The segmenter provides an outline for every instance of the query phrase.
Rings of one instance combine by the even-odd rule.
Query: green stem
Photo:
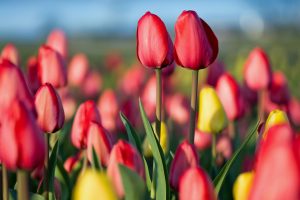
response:
[[[228,129],[228,133],[230,138],[233,139],[234,139],[235,135],[235,128],[234,121],[230,120],[229,119]]]
[[[263,89],[259,91],[258,96],[259,94],[258,99],[258,118],[262,123],[265,120],[264,117],[265,100],[266,91],[267,90]]]
[[[48,200],[49,198],[49,176],[48,172],[49,164],[49,154],[50,142],[49,144],[50,138],[50,134],[45,133],[47,134],[45,134],[46,143],[47,147],[46,145],[46,156],[44,166],[44,190],[45,200]]]
[[[8,173],[7,169],[3,164],[2,166],[2,184],[3,192],[2,190],[3,194],[3,200],[8,200]]]
[[[189,140],[189,142],[192,144],[194,144],[194,140],[195,128],[196,118],[197,102],[198,84],[198,70],[193,70],[192,73],[192,88],[191,95],[190,120]]]
[[[215,165],[216,159],[216,134],[212,134],[212,164]]]
[[[27,172],[22,170],[18,170],[17,173],[17,188],[18,192],[17,193],[18,200],[29,200],[28,183],[28,176]]]

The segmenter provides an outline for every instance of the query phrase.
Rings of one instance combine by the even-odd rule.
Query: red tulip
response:
[[[73,169],[80,160],[80,155],[79,153],[73,156],[68,157],[64,163],[64,169],[69,173],[71,173]]]
[[[27,62],[27,75],[28,85],[29,85],[32,92],[35,93],[38,89],[40,85],[38,77],[38,61],[36,57],[33,56],[29,58]]]
[[[263,49],[259,48],[255,48],[250,54],[248,58],[244,67],[244,78],[249,88],[256,91],[264,89],[266,89],[270,86],[272,77],[271,66],[266,53],[265,53]]]
[[[224,64],[217,60],[215,60],[208,68],[207,74],[206,81],[207,84],[212,86],[215,87],[220,76],[225,72],[225,68]]]
[[[33,115],[26,107],[22,102],[16,100],[11,102],[10,106],[5,110],[5,114],[0,116],[0,122],[2,125],[0,131],[0,159],[5,166],[9,169],[14,170],[19,169],[30,170],[30,171],[34,169],[44,162],[45,156],[45,150],[46,148],[44,140],[43,135],[37,124]]]
[[[193,167],[195,168],[191,168],[187,169],[180,179],[179,186],[179,200],[217,200],[214,190],[212,182],[209,177],[205,172],[204,170],[199,167]]]
[[[166,111],[170,117],[171,118],[177,123],[181,125],[184,125],[188,123],[189,118],[189,114],[188,101],[184,95],[178,93],[171,96],[168,96],[167,100],[166,98]]]
[[[49,46],[61,54],[61,55],[65,60],[67,57],[68,52],[67,45],[67,38],[65,34],[62,30],[56,29],[55,28],[49,35],[47,39],[47,45]]]
[[[289,118],[293,124],[293,125],[298,127],[299,125],[300,127],[300,101],[294,98],[292,99],[291,99],[288,105],[288,110]]]
[[[282,105],[287,105],[289,101],[290,96],[289,93],[287,81],[284,74],[283,73],[278,71],[279,72],[274,72],[272,77],[272,81],[270,89],[269,94],[271,101],[277,104]]]
[[[71,136],[71,140],[74,146],[81,149],[85,149],[87,146],[87,136],[89,127],[91,122],[99,123],[100,124],[101,123],[100,116],[95,103],[91,100],[90,100],[81,104],[77,110],[73,123],[72,127]]]
[[[40,127],[44,132],[49,133],[53,133],[61,129],[64,123],[65,118],[62,103],[60,98],[56,91],[51,84],[47,83],[43,85],[39,88],[39,89],[35,95],[35,107],[37,112],[38,118],[37,120]]]
[[[85,54],[81,53],[75,55],[74,56],[70,62],[68,69],[68,83],[73,86],[79,86],[83,83],[85,79],[88,74],[89,66],[89,62]]]
[[[50,47],[45,45],[44,45],[40,47],[38,54],[38,69],[39,79],[41,83],[41,84],[50,83],[56,88],[62,87],[66,85],[67,84],[67,80],[65,64],[63,59],[61,55],[56,51]]]
[[[183,11],[181,15],[178,18],[175,25],[175,59],[178,65],[195,70],[205,68],[211,64],[216,58],[218,54],[218,41],[214,33],[205,21],[200,18],[195,11]]]
[[[105,128],[109,131],[115,131],[116,129],[116,121],[118,118],[119,107],[117,99],[117,97],[114,91],[110,89],[106,89],[101,96],[98,101],[98,109],[102,120],[102,124],[104,128]]]
[[[101,74],[96,71],[90,71],[87,75],[82,85],[81,89],[83,93],[86,97],[93,97],[97,96],[102,88],[102,78]]]
[[[20,62],[19,64],[19,54],[17,48],[12,44],[10,43],[6,45],[3,49],[0,56],[0,60],[2,59],[6,59],[13,63],[14,65],[19,66]]]
[[[147,12],[139,19],[137,29],[137,55],[140,62],[145,66],[152,68],[162,68],[172,63],[173,59],[173,45],[164,23],[158,16],[149,12]]]
[[[0,110],[4,108],[8,108],[13,101],[16,100],[20,100],[24,103],[26,107],[32,111],[34,111],[34,108],[33,97],[27,85],[23,74],[19,67],[17,67],[9,61],[4,59],[0,65],[0,94],[2,94],[1,98],[0,99]],[[3,113],[2,110],[1,113]]]
[[[233,121],[236,120],[241,112],[240,109],[241,111],[240,105],[241,107],[240,100],[240,95],[239,86],[235,79],[228,73],[224,73],[219,79],[216,86],[216,90],[219,97],[222,103],[228,118],[228,119]]]
[[[109,160],[109,156],[112,148],[112,143],[107,132],[106,131],[102,126],[96,123],[92,122],[91,123],[88,133],[88,139],[87,146],[88,158],[91,163],[93,160],[93,147],[101,162],[104,166],[107,166]]]
[[[143,162],[137,150],[132,145],[127,142],[123,140],[119,140],[113,147],[112,151],[111,152],[107,170],[108,175],[112,181],[119,197],[120,198],[124,197],[124,189],[121,178],[119,170],[119,164],[125,165],[127,167],[134,171],[140,176],[144,178],[144,167]]]
[[[174,158],[171,164],[170,172],[169,177],[169,181],[172,188],[177,189],[178,189],[179,180],[180,178],[187,169],[193,167],[197,167],[199,162],[199,160],[195,147],[190,144],[187,140],[185,140],[177,147]]]
[[[195,146],[198,150],[204,150],[211,146],[212,140],[212,134],[208,133],[201,132],[200,130],[196,129],[195,132],[194,142]]]
[[[292,130],[288,124],[283,124],[274,126],[269,129],[267,134],[265,140],[262,141],[258,154],[255,167],[255,172],[253,186],[250,193],[250,200],[262,199],[267,200],[272,199],[283,199],[296,200],[300,199],[300,165],[295,146],[294,147],[295,136]]]

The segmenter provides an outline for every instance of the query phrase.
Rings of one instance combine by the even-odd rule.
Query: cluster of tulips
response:
[[[23,73],[20,64],[18,51],[12,43],[3,48],[0,58],[0,157],[2,175],[1,190],[3,200],[14,199],[24,200],[35,199],[113,200],[118,199],[134,200],[147,199],[214,200],[220,198],[232,197],[237,200],[270,200],[279,199],[300,200],[300,137],[296,130],[300,125],[300,102],[289,94],[287,80],[282,72],[273,72],[266,52],[260,48],[255,48],[249,55],[244,67],[243,83],[239,84],[220,62],[216,60],[219,51],[217,38],[208,24],[193,11],[183,11],[176,21],[174,44],[163,22],[157,15],[147,12],[139,19],[137,27],[137,57],[141,64],[149,69],[133,65],[119,80],[117,90],[107,89],[102,91],[97,103],[94,101],[102,88],[102,78],[99,72],[91,69],[87,56],[82,53],[75,54],[66,68],[68,60],[67,38],[61,30],[52,31],[45,44],[40,47],[37,55],[29,58],[27,64],[27,73]],[[191,93],[190,108],[184,95],[174,90],[181,77],[173,77],[176,65],[190,69],[192,86],[188,89]],[[110,70],[116,70],[122,62],[118,55],[113,55],[108,58],[107,64]],[[198,77],[199,70],[207,74],[205,82],[199,84]],[[61,152],[71,144],[74,148],[69,152]],[[76,96],[82,102],[77,108]],[[252,132],[247,130],[254,126]],[[150,70],[155,70],[155,76]],[[253,121],[258,122],[255,127]]]

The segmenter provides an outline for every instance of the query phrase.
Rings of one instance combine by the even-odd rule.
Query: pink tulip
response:
[[[71,61],[70,62],[68,69],[68,83],[73,86],[79,86],[83,83],[85,79],[88,74],[89,66],[89,62],[85,54],[81,53],[74,55]]]
[[[171,187],[177,190],[179,185],[179,180],[180,178],[186,170],[192,167],[197,167],[199,162],[199,160],[195,147],[192,145],[186,140],[184,140],[177,148],[175,154],[173,161],[172,160],[169,176],[169,180]]]
[[[50,83],[56,88],[62,87],[66,85],[67,83],[67,79],[65,63],[62,56],[56,51],[50,47],[45,45],[44,45],[39,48],[38,57],[38,69],[39,79],[41,84]]]
[[[179,186],[179,200],[216,200],[217,198],[215,194],[212,182],[209,177],[205,172],[204,170],[199,167],[193,167],[195,168],[191,168],[187,169],[180,179]]]
[[[87,136],[89,127],[91,122],[99,123],[100,124],[101,123],[100,116],[95,103],[91,100],[88,100],[80,105],[77,110],[73,123],[71,133],[71,140],[74,146],[80,149],[85,149],[87,146]]]
[[[80,154],[76,154],[76,155],[68,157],[64,163],[64,169],[69,173],[71,173],[74,168],[76,165],[77,164],[79,163],[80,159]]]
[[[155,76],[151,76],[147,82],[142,92],[141,96],[141,100],[144,106],[145,112],[147,113],[147,117],[148,115],[150,121],[154,121],[153,120],[155,116],[156,100],[156,78]]]
[[[222,164],[224,160],[222,159],[225,158],[227,160],[231,158],[233,150],[232,147],[231,140],[229,136],[221,136],[218,140],[217,142],[216,149],[218,153],[223,157],[218,160],[217,159],[218,164]]]
[[[102,88],[103,82],[101,74],[96,71],[90,71],[85,78],[81,88],[82,91],[86,98],[87,97],[93,97],[98,96]]]
[[[15,44],[9,43],[3,48],[3,49],[0,56],[0,60],[2,59],[6,59],[13,63],[14,65],[19,66],[20,62],[19,59],[19,53],[17,49],[14,45]]]
[[[162,68],[167,66],[173,62],[173,45],[171,39],[163,22],[157,15],[153,14],[148,11],[139,19],[137,29],[137,55],[140,62],[145,66],[152,68]]]
[[[109,161],[107,169],[107,173],[111,180],[116,190],[119,197],[119,198],[123,198],[124,196],[124,189],[121,177],[119,170],[119,164],[120,164],[124,165],[134,171],[140,176],[144,178],[144,173],[145,175],[143,162],[138,151],[132,145],[127,142],[123,140],[119,140],[113,147],[113,148],[111,152]]]
[[[189,114],[188,101],[184,95],[178,93],[171,96],[168,96],[166,100],[166,111],[170,117],[171,118],[177,123],[181,125],[187,124],[189,119]]]
[[[66,59],[68,55],[67,42],[67,38],[65,34],[62,30],[56,29],[49,34],[49,35],[47,39],[47,45],[54,49],[55,50],[60,53],[63,58]]]
[[[195,70],[197,70],[208,67],[216,58],[218,54],[218,41],[214,33],[206,22],[199,17],[195,11],[183,11],[176,21],[175,28],[175,41],[174,45],[175,49],[175,59],[178,65]]]
[[[106,54],[105,61],[105,65],[109,70],[113,70],[118,68],[119,67],[120,67],[123,62],[123,59],[121,55],[117,52],[110,52],[107,56]]]
[[[49,133],[53,133],[61,129],[64,123],[65,117],[63,108],[61,100],[58,94],[51,84],[49,83],[45,83],[47,84],[42,85],[39,89],[35,95],[35,106],[37,113],[38,119],[38,123],[40,127],[44,132]]]
[[[109,160],[109,156],[112,148],[112,143],[109,137],[109,135],[103,127],[97,123],[91,122],[91,124],[89,128],[87,146],[88,158],[91,163],[93,160],[93,147],[99,159],[104,166],[107,166]]]
[[[18,100],[13,100],[8,108],[4,111],[5,114],[0,116],[0,124],[3,124],[0,128],[0,159],[7,168],[11,170],[22,169],[31,171],[37,167],[44,162],[45,156],[45,152],[46,148],[43,135],[36,122],[34,117],[24,104]]]
[[[212,142],[212,134],[208,133],[201,132],[200,130],[196,129],[195,132],[194,142],[195,146],[198,150],[204,150],[210,147]]]
[[[271,66],[268,58],[266,53],[265,53],[263,49],[259,48],[255,48],[250,54],[248,58],[244,67],[244,78],[249,88],[250,88],[255,91],[266,89],[270,86],[272,78]],[[259,75],[259,78],[256,77]]]

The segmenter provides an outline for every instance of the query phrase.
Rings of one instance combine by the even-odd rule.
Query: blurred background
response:
[[[242,79],[241,72],[246,58],[251,49],[257,46],[263,47],[268,53],[271,59],[274,70],[282,70],[288,78],[290,89],[295,96],[300,97],[299,83],[298,79],[300,75],[300,40],[299,36],[300,30],[300,1],[292,0],[268,0],[262,1],[258,0],[244,1],[237,0],[193,1],[188,2],[179,0],[167,1],[146,1],[138,0],[126,1],[122,0],[92,1],[72,1],[68,0],[60,1],[1,1],[0,2],[0,50],[8,42],[13,42],[20,51],[21,64],[24,66],[29,56],[35,54],[39,46],[44,43],[50,31],[56,28],[62,29],[69,38],[69,59],[74,54],[80,52],[86,53],[92,66],[101,71],[105,63],[105,58],[109,55],[116,53],[122,58],[123,66],[130,66],[137,61],[135,51],[135,33],[138,19],[148,10],[160,16],[167,26],[169,31],[174,38],[174,25],[177,18],[183,10],[193,9],[208,23],[217,34],[220,44],[220,51],[219,58],[234,75],[238,80]],[[183,86],[189,84],[189,80],[183,80]],[[110,78],[109,71],[105,77]],[[103,86],[110,86],[113,82]]]

